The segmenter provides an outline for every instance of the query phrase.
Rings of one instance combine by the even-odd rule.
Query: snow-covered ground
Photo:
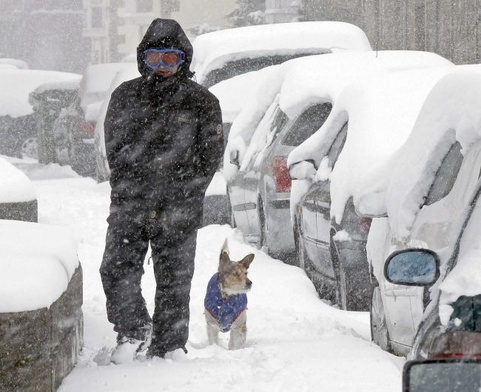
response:
[[[211,225],[199,230],[195,272],[191,296],[191,321],[187,355],[176,353],[168,359],[138,361],[125,365],[107,365],[108,352],[115,346],[115,334],[107,320],[104,296],[98,271],[103,251],[109,202],[109,183],[98,184],[92,179],[78,177],[70,168],[56,165],[40,166],[36,162],[6,158],[24,171],[33,182],[39,203],[39,223],[69,226],[78,242],[78,251],[84,274],[84,291],[85,345],[76,368],[64,381],[58,392],[110,391],[114,392],[205,391],[297,391],[387,392],[400,390],[403,358],[393,356],[383,351],[370,341],[369,314],[342,311],[328,305],[318,298],[312,284],[301,269],[283,263],[248,245],[239,231],[227,226]],[[250,276],[254,286],[249,294],[248,335],[246,348],[236,351],[227,351],[225,338],[220,346],[208,346],[203,315],[203,298],[208,280],[216,270],[220,248],[227,236],[232,258],[237,260],[252,251],[256,256],[250,268]],[[143,287],[148,306],[153,309],[154,280],[151,266],[146,261]]]

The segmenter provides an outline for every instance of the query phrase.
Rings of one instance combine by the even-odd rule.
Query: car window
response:
[[[329,165],[333,168],[341,152],[345,142],[347,136],[348,122],[346,122],[343,126],[340,131],[336,137],[327,154],[329,162]]]
[[[307,139],[322,126],[332,110],[332,104],[327,102],[328,103],[317,104],[310,107],[301,114],[290,128],[288,133],[283,140],[281,144],[295,147],[299,145]]]
[[[425,205],[430,205],[444,198],[451,190],[454,184],[463,160],[463,156],[461,153],[461,146],[459,142],[455,142],[452,146],[443,160],[436,174],[432,185],[425,200]]]
[[[275,136],[276,138],[278,134],[283,128],[288,120],[288,116],[281,110],[279,106],[278,106],[275,113],[274,114],[274,118],[271,125],[271,132],[274,132]]]
[[[328,50],[322,49],[313,50],[308,53],[301,53],[282,55],[269,55],[253,58],[242,58],[227,62],[222,68],[214,70],[207,74],[203,83],[204,87],[210,87],[220,82],[245,73],[259,70],[269,66],[280,64],[288,60],[299,57],[316,54],[329,52]]]

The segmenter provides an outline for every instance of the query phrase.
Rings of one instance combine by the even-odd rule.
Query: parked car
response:
[[[81,76],[77,75],[78,77],[69,81],[59,82],[51,82],[43,84],[36,88],[29,96],[29,100],[36,115],[38,129],[36,137],[25,141],[23,147],[23,152],[37,158],[39,162],[45,164],[58,162],[54,133],[54,124],[63,109],[65,109],[75,98],[78,92]]]
[[[32,222],[37,222],[38,218],[38,204],[35,190],[33,185],[26,175],[5,159],[0,156],[0,220],[16,220]]]
[[[38,87],[46,83],[59,83],[60,87],[74,83],[79,81],[80,75],[65,72],[22,69],[0,69],[0,84],[2,87],[2,92],[0,95],[0,154],[15,157],[20,157],[24,154],[28,155],[36,144],[36,140],[42,120],[41,116],[49,113],[43,112],[35,112],[33,102],[29,101],[30,93],[34,92]]]
[[[372,172],[370,179],[366,178],[364,191],[355,192],[356,206],[360,213],[374,216],[367,244],[368,259],[374,286],[371,309],[371,328],[373,341],[384,349],[399,355],[408,355],[413,347],[413,340],[430,302],[434,300],[443,286],[447,289],[450,278],[444,278],[453,266],[452,261],[448,261],[456,246],[456,241],[464,226],[478,189],[481,170],[481,131],[478,110],[481,99],[481,68],[477,66],[458,66],[438,81],[424,103],[409,138],[387,162]],[[427,288],[422,285],[404,285],[394,279],[385,279],[385,265],[396,255],[413,248],[424,248],[436,253],[440,259],[441,280],[431,282]],[[452,313],[452,305],[459,296],[450,293],[440,311],[444,316],[443,326],[447,325],[446,315]],[[462,278],[469,280],[475,269]],[[479,293],[466,291],[464,295],[470,296]]]
[[[213,87],[221,82],[245,73],[255,71],[299,57],[326,53],[350,51],[362,51],[371,50],[370,44],[364,32],[356,26],[347,23],[337,22],[310,22],[286,23],[242,27],[212,32],[198,36],[193,42],[194,56],[191,68],[195,73],[197,82],[208,87]],[[212,216],[208,212],[223,211],[228,204],[226,186],[222,184],[222,177],[217,173],[210,188],[206,194],[204,203],[206,212],[204,216],[206,222],[228,223],[231,221],[227,216],[223,222],[216,215]],[[232,97],[236,98],[236,90],[231,90]],[[255,90],[254,85],[249,86]],[[222,99],[226,98],[225,94]]]
[[[311,21],[309,22],[298,22],[249,26],[216,31],[200,35],[193,41],[194,57],[191,69],[196,73],[197,82],[207,87],[211,87],[221,81],[243,73],[258,70],[271,65],[279,64],[290,59],[308,55],[355,50],[363,51],[372,49],[365,33],[359,28],[351,24],[342,22]]]
[[[429,63],[426,57],[435,56],[438,63],[447,61],[438,56],[432,55],[392,52],[376,60],[376,52],[353,53],[349,53],[314,56],[287,61],[261,85],[262,97],[244,109],[233,124],[224,160],[224,171],[227,182],[228,194],[234,222],[250,241],[267,248],[269,253],[292,263],[296,262],[294,234],[291,226],[284,223],[290,222],[290,190],[291,182],[286,163],[288,154],[320,128],[330,113],[334,101],[343,85],[360,77],[362,71],[372,66],[372,71],[382,72],[390,63],[391,67],[400,68]]]
[[[97,119],[103,102],[107,96],[112,81],[118,72],[136,67],[136,63],[130,62],[120,62],[118,63],[105,63],[89,65],[83,74],[77,96],[72,102],[70,106],[61,112],[53,127],[56,141],[56,151],[60,163],[64,165],[71,165],[72,169],[82,176],[96,176],[96,158],[94,142]]]
[[[445,71],[439,67],[430,69],[394,72],[351,85],[342,92],[334,106],[330,119],[313,139],[302,146],[308,150],[300,164],[308,167],[308,160],[312,159],[314,166],[310,171],[315,179],[297,204],[293,200],[294,228],[298,244],[299,262],[314,282],[321,296],[339,305],[342,309],[369,311],[372,291],[365,248],[371,221],[369,217],[359,217],[356,212],[350,188],[363,176],[363,169],[381,159],[408,136],[423,100],[432,85]],[[295,164],[290,166],[293,178],[306,178],[305,174],[295,175]],[[291,162],[295,163],[299,156],[296,150]],[[354,157],[360,155],[364,164]],[[441,60],[435,58],[433,64]]]
[[[224,138],[224,144],[226,146],[231,126],[233,122],[244,106],[256,99],[256,86],[259,86],[272,69],[279,66],[275,65],[256,71],[244,73],[218,83],[208,89],[218,98],[221,107],[222,115]],[[231,209],[226,196],[226,183],[223,174],[223,166],[221,162],[221,167],[219,168],[205,193],[204,204],[203,225],[216,224],[232,223],[232,218]]]

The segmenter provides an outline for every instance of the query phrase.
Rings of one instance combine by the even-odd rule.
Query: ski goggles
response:
[[[168,70],[173,70],[177,67],[185,62],[185,55],[183,51],[176,49],[146,49],[143,53],[142,59],[147,66],[153,70],[157,70],[161,66]]]

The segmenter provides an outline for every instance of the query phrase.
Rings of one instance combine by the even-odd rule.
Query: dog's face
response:
[[[245,293],[250,290],[252,283],[248,278],[248,269],[255,256],[253,253],[246,256],[241,260],[236,262],[231,260],[227,251],[224,248],[221,252],[219,266],[219,282],[222,290],[225,294],[230,295]]]

